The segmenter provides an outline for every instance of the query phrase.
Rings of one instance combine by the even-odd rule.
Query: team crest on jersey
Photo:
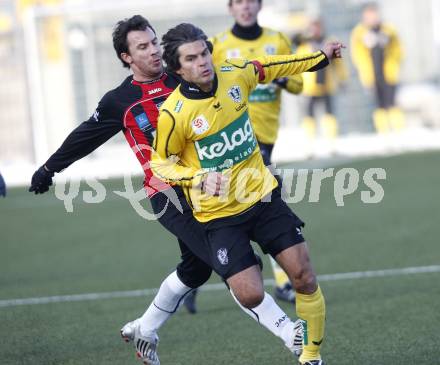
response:
[[[179,113],[181,110],[183,105],[183,101],[182,100],[178,100],[174,109],[174,112]]]
[[[268,55],[272,55],[276,54],[276,47],[274,45],[268,44],[264,46],[265,53]]]
[[[228,256],[228,252],[226,248],[220,248],[217,252],[217,257],[219,261],[222,265],[227,265],[229,261]]]
[[[232,58],[240,58],[240,53],[241,55],[240,49],[236,48],[238,49],[228,49],[226,52],[226,57],[227,59]]]
[[[192,128],[194,132],[196,135],[200,135],[207,131],[209,128],[210,127],[208,122],[204,116],[202,114],[192,121]]]
[[[241,94],[241,90],[239,86],[233,86],[228,90],[228,94],[234,102],[239,103],[241,103],[242,99]]]

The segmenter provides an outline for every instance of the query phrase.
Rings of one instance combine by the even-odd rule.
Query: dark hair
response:
[[[229,0],[228,5],[228,6],[232,6],[232,4],[233,0]],[[258,0],[261,5],[262,1],[263,0]]]
[[[163,59],[167,65],[168,69],[173,72],[177,71],[180,67],[178,48],[183,44],[190,43],[200,40],[205,42],[210,52],[212,52],[213,47],[207,36],[200,28],[188,23],[182,23],[173,28],[169,29],[167,33],[163,35],[161,44],[163,47]]]
[[[156,34],[156,32],[147,19],[140,15],[135,15],[130,18],[126,18],[118,22],[115,27],[112,34],[113,42],[113,46],[115,50],[118,57],[122,63],[124,67],[128,68],[131,66],[123,60],[120,53],[128,53],[128,47],[127,36],[130,31],[143,31],[149,28]]]

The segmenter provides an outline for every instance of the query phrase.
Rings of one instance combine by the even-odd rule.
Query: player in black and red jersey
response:
[[[34,173],[29,191],[39,194],[48,191],[55,173],[64,169],[74,162],[90,153],[120,131],[122,131],[144,170],[145,174],[144,186],[154,212],[163,226],[178,237],[182,258],[175,271],[167,277],[161,285],[158,293],[145,313],[138,319],[124,326],[120,333],[128,340],[133,340],[139,356],[146,365],[160,365],[156,350],[158,340],[157,331],[174,312],[187,294],[207,281],[212,272],[209,255],[206,247],[205,232],[199,223],[195,220],[180,188],[167,185],[154,177],[149,167],[151,152],[150,148],[155,133],[159,107],[178,84],[180,80],[175,76],[164,71],[161,58],[162,53],[155,32],[147,20],[138,15],[118,23],[113,34],[113,44],[117,54],[124,67],[130,68],[133,74],[125,79],[120,86],[104,95],[92,117],[72,131],[57,151]],[[301,343],[302,330],[300,325],[289,335],[289,343],[295,341]],[[275,323],[278,318],[271,317],[261,323],[271,322]],[[287,316],[280,308],[276,315]]]
[[[143,168],[145,174],[144,187],[147,195],[150,199],[153,210],[162,225],[178,237],[182,258],[175,271],[166,278],[152,304],[142,317],[138,319],[132,329],[137,331],[137,338],[145,339],[138,348],[141,356],[146,363],[155,365],[159,363],[155,349],[157,342],[156,330],[174,313],[185,296],[208,280],[212,271],[208,263],[210,258],[204,255],[204,234],[193,217],[180,188],[172,188],[154,177],[149,167],[151,151],[150,147],[154,138],[159,108],[180,81],[176,76],[165,72],[162,63],[160,44],[152,27],[147,20],[138,15],[118,23],[113,34],[113,44],[117,54],[123,65],[131,70],[133,74],[125,79],[118,87],[106,93],[100,101],[96,110],[91,117],[71,132],[58,150],[33,175],[30,190],[38,194],[48,191],[55,173],[62,171],[74,162],[89,154],[119,132],[123,132],[125,137]],[[202,246],[197,251],[197,256],[191,252],[196,250],[196,246]],[[168,203],[169,209],[163,209]]]

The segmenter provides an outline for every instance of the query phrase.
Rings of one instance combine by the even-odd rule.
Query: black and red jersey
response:
[[[151,148],[155,134],[160,106],[179,84],[181,80],[176,76],[165,72],[159,79],[149,82],[139,82],[134,80],[132,76],[127,77],[120,86],[106,93],[100,101],[94,114],[72,131],[60,147],[48,160],[45,165],[50,171],[59,172],[90,153],[120,131],[124,133],[125,137],[143,168],[145,175],[144,185],[148,196],[151,197],[156,192],[169,187],[154,177],[150,168]]]

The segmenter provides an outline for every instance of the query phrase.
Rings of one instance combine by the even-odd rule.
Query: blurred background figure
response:
[[[0,172],[0,196],[1,196],[5,197],[6,195],[6,185],[4,180]]]
[[[399,81],[399,75],[402,57],[402,51],[400,41],[398,35],[392,26],[383,23],[377,3],[369,3],[363,7],[362,22],[354,28],[351,35],[351,52],[353,64],[357,70],[360,81],[365,88],[371,90],[375,93],[376,103],[376,108],[373,114],[373,120],[377,133],[386,133],[390,131],[398,131],[404,129],[404,117],[402,112],[396,105],[395,101],[396,91]]]
[[[338,134],[338,122],[334,113],[333,96],[337,91],[339,86],[343,85],[348,78],[348,71],[343,59],[337,59],[332,61],[331,66],[314,73],[304,73],[303,78],[304,82],[303,93],[306,99],[302,126],[307,135],[311,139],[315,139],[317,132],[318,108],[323,107],[324,112],[321,118],[321,128],[323,136],[328,139],[334,139]],[[328,41],[323,22],[320,18],[311,21],[305,36],[301,38],[297,53],[310,53],[322,49],[323,44]]]

